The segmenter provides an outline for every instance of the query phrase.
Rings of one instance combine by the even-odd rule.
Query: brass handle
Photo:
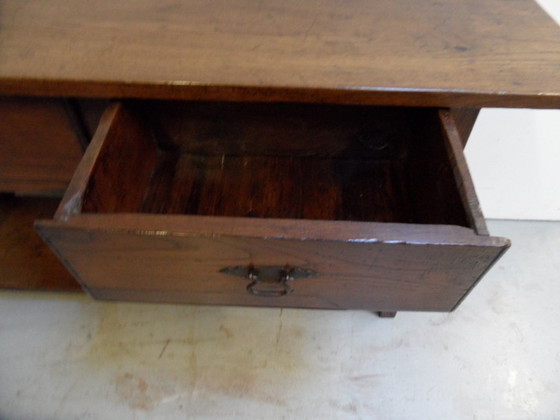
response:
[[[251,281],[246,287],[247,292],[255,296],[266,297],[280,297],[292,293],[294,289],[288,284],[297,279],[314,277],[319,274],[311,270],[294,267],[287,265],[283,266],[267,266],[255,267],[252,263],[248,266],[227,267],[219,271],[222,273],[235,276],[243,277]]]

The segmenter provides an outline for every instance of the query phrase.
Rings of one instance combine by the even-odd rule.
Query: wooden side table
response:
[[[271,0],[168,1],[142,0],[130,5],[106,1],[78,4],[64,0],[50,0],[39,3],[5,5],[0,21],[0,148],[0,189],[9,193],[54,195],[68,185],[52,221],[43,214],[53,201],[38,206],[38,231],[85,290],[100,299],[290,307],[370,309],[389,317],[401,310],[453,311],[508,246],[509,241],[488,234],[462,151],[481,107],[560,108],[560,30],[533,1],[353,1],[345,3],[323,0],[278,3]],[[19,263],[7,252],[0,260],[10,287],[67,284],[68,276],[51,260],[25,257],[30,235],[14,236],[28,199],[3,196],[3,211],[13,221],[0,227],[0,240],[17,254]],[[27,258],[44,280],[28,281],[34,275],[14,269]]]

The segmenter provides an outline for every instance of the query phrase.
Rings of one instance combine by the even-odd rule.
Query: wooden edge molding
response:
[[[463,107],[472,108],[495,107],[549,109],[560,108],[560,94],[539,92],[529,93],[472,91],[464,90],[424,89],[401,87],[379,87],[341,86],[334,88],[275,86],[206,85],[184,81],[167,81],[141,82],[82,80],[19,78],[0,78],[0,95],[23,95],[86,98],[126,98],[180,100],[207,100],[257,102],[289,102],[392,106],[429,107]]]
[[[508,239],[508,243],[501,249],[499,253],[493,261],[486,268],[480,275],[478,278],[469,288],[464,294],[456,303],[450,311],[451,312],[455,311],[467,297],[478,284],[492,268],[502,257],[509,248],[511,244]]]

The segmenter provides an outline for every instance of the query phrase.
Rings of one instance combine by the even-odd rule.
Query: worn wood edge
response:
[[[83,198],[87,188],[90,177],[98,163],[98,159],[102,152],[106,138],[113,127],[117,118],[122,111],[122,105],[116,102],[108,106],[101,119],[98,128],[91,142],[77,168],[57,210],[54,217],[57,220],[66,220],[73,216],[81,212]]]
[[[73,267],[70,263],[59,250],[58,247],[53,244],[48,234],[38,227],[38,221],[35,221],[34,224],[35,229],[38,234],[56,256],[63,265],[65,269],[69,272],[78,283],[83,291],[91,295],[90,289],[88,287],[82,280],[77,271]]]
[[[90,295],[93,299],[105,301],[121,302],[125,301],[152,304],[175,304],[203,306],[216,305],[230,307],[238,307],[263,308],[278,307],[302,309],[339,310],[361,310],[369,312],[380,318],[393,318],[400,312],[448,313],[452,310],[439,308],[435,309],[429,309],[414,307],[405,307],[396,311],[390,308],[385,308],[381,306],[377,308],[369,308],[342,306],[320,296],[313,296],[316,303],[306,303],[305,308],[300,304],[281,301],[282,298],[272,298],[265,300],[246,301],[241,304],[237,303],[220,302],[200,303],[197,297],[188,297],[184,296],[184,289],[163,292],[159,289],[143,289],[140,291],[136,289],[124,288],[94,288],[90,290]],[[273,304],[271,299],[277,299]],[[384,312],[387,316],[379,315]],[[126,295],[126,297],[121,296],[120,294]],[[155,296],[158,300],[153,300]]]
[[[252,301],[244,301],[243,303],[222,301],[216,302],[215,297],[228,296],[228,293],[220,294],[212,294],[212,302],[200,303],[200,295],[185,295],[185,290],[181,289],[165,291],[158,289],[144,289],[140,290],[127,288],[91,288],[90,295],[93,299],[105,301],[121,302],[125,301],[149,304],[174,304],[203,306],[214,305],[229,307],[270,308],[271,307],[282,308],[334,310],[349,310],[354,309],[338,305],[329,300],[322,297],[314,296],[310,296],[310,301],[303,306],[299,303],[295,303],[272,297],[265,300],[257,298]],[[204,297],[208,298],[207,293]]]
[[[137,235],[156,236],[225,237],[245,237],[286,240],[339,241],[367,244],[372,243],[424,245],[462,245],[500,247],[509,246],[509,240],[504,238],[478,235],[470,229],[461,226],[339,221],[272,219],[243,218],[235,217],[133,214],[78,214],[64,221],[56,220],[37,220],[35,225],[38,230],[52,229],[113,231],[118,232],[126,232]]]
[[[439,117],[443,132],[444,141],[448,156],[453,166],[453,171],[461,199],[466,210],[467,216],[472,227],[478,235],[488,236],[489,232],[478,200],[474,186],[463,151],[463,147],[460,135],[454,120],[451,115],[449,110],[439,110]]]
[[[337,310],[367,310],[373,312],[377,310],[368,308],[347,306],[340,305],[323,296],[309,295],[299,295],[310,299],[303,305],[297,302],[284,301],[282,297],[272,297],[265,299],[257,297],[253,300],[245,300],[243,303],[222,301],[217,302],[214,298],[229,295],[225,294],[212,293],[212,302],[200,303],[200,295],[185,295],[184,289],[162,291],[161,289],[142,289],[142,290],[127,288],[92,288],[90,292],[91,297],[97,300],[120,302],[125,301],[153,304],[184,304],[201,306],[214,305],[233,307],[239,307],[264,308],[277,307],[304,309]],[[429,310],[420,308],[410,307],[398,311],[431,312],[450,312],[446,309],[439,309]],[[380,306],[377,311],[385,311],[386,309]],[[208,299],[208,293],[203,296]]]
[[[495,258],[472,284],[469,288],[463,295],[456,303],[449,312],[455,311],[463,302],[467,297],[474,289],[485,275],[491,270],[498,261],[502,258],[505,253],[511,246],[511,242],[508,240],[503,246]]]
[[[397,312],[380,305],[377,309],[347,306],[342,306],[323,296],[305,295],[310,299],[303,307],[301,304],[283,300],[283,297],[276,298],[272,297],[264,300],[257,297],[252,301],[248,300],[241,303],[236,303],[220,301],[219,303],[214,300],[208,303],[200,303],[198,296],[185,296],[185,289],[180,289],[167,291],[163,292],[159,289],[142,289],[142,290],[126,288],[92,288],[90,296],[97,300],[120,302],[124,300],[132,302],[138,302],[150,304],[184,304],[202,306],[212,305],[260,308],[280,307],[301,309],[340,310],[365,310],[382,318],[378,313],[397,314]],[[399,309],[398,312],[421,312],[448,313],[449,309],[429,309],[413,307],[406,307],[403,309]],[[212,294],[212,297],[220,297],[220,294]]]
[[[492,107],[553,109],[560,108],[560,92],[510,92],[506,91],[492,92],[455,89],[434,89],[426,88],[367,86],[336,86],[331,88],[319,87],[216,85],[210,85],[189,81],[172,80],[168,81],[138,82],[89,80],[49,79],[0,77],[0,94],[9,95],[97,98],[127,98],[150,99],[239,101],[252,102],[290,102],[362,105],[430,107],[469,107],[473,108]]]

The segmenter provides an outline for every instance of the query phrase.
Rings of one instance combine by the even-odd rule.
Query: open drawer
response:
[[[106,112],[53,220],[37,221],[37,230],[88,292],[99,299],[320,308],[358,308],[376,311],[424,310],[452,311],[509,245],[509,240],[489,236],[473,189],[454,122],[447,110],[323,105],[246,103],[132,101],[112,104]]]

